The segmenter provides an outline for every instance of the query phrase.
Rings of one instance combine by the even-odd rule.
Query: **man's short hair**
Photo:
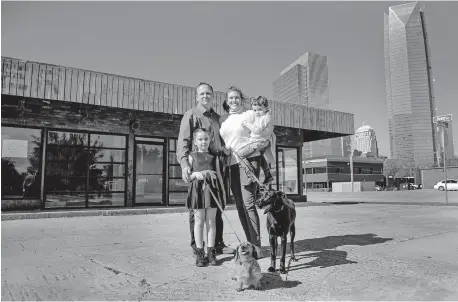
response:
[[[211,89],[212,93],[214,92],[213,87],[209,84],[204,82],[200,82],[196,87],[196,91],[200,86],[204,86],[204,85],[209,87]]]
[[[268,101],[266,97],[262,96],[258,96],[257,98],[253,98],[251,101],[251,105],[254,105],[263,106],[267,108],[268,108]]]

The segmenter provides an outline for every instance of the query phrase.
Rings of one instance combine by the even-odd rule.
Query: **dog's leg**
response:
[[[276,268],[276,254],[278,242],[277,241],[277,237],[271,234],[269,238],[271,250],[271,265],[268,269],[268,272],[275,272]]]
[[[290,228],[290,242],[291,256],[291,260],[293,261],[297,261],[296,257],[295,256],[294,244],[295,232],[295,224],[292,224]]]
[[[281,237],[281,250],[280,267],[280,272],[281,274],[285,274],[286,273],[285,262],[286,255],[287,239],[287,234],[285,234],[285,235]]]
[[[236,291],[238,292],[242,291],[243,287],[243,281],[239,279],[237,283]]]

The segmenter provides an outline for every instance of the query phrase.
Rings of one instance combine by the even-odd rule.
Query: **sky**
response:
[[[249,96],[265,95],[272,100],[272,84],[282,70],[307,51],[328,56],[330,102],[332,110],[354,113],[356,129],[364,123],[375,129],[381,155],[389,156],[388,126],[385,87],[383,40],[383,13],[388,13],[388,7],[409,2],[376,2],[242,2],[1,2],[1,55],[16,58],[194,87],[200,81],[210,82],[217,91],[224,91],[231,85],[237,85]],[[458,41],[456,37],[458,2],[424,2],[432,57],[432,71],[435,81],[434,90],[438,115],[451,113],[458,119]],[[454,141],[458,141],[458,121],[453,124]],[[458,143],[454,150],[458,154]]]

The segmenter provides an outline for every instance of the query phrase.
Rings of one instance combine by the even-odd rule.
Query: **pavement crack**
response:
[[[442,232],[431,234],[426,235],[417,237],[414,237],[402,240],[397,241],[392,244],[407,242],[408,241],[420,239],[426,238],[438,235],[447,234],[447,233],[456,232],[455,230],[451,230],[451,231]]]

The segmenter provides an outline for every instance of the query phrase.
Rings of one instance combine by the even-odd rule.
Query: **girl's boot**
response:
[[[214,247],[208,247],[207,250],[208,257],[208,261],[209,265],[214,266],[218,265],[217,264],[216,255],[216,251]]]
[[[199,267],[203,267],[207,266],[207,261],[205,253],[204,248],[197,248],[196,251],[196,266]]]

